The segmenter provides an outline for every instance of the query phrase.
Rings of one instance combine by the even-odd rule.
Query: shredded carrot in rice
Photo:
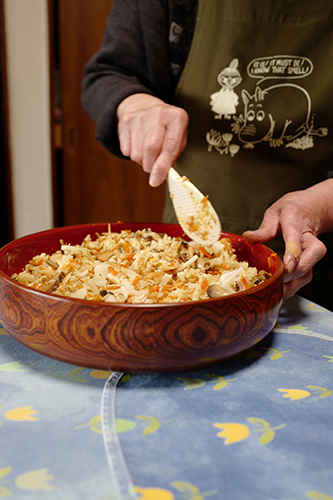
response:
[[[110,226],[108,232],[96,235],[95,240],[88,234],[81,245],[66,244],[61,240],[59,249],[51,255],[43,253],[32,258],[21,273],[11,276],[20,283],[38,290],[62,296],[88,300],[121,303],[158,303],[194,301],[208,299],[210,287],[217,284],[221,289],[224,296],[256,286],[267,279],[269,275],[252,267],[246,262],[238,262],[230,239],[223,238],[210,246],[203,246],[179,237],[173,237],[146,229],[137,231],[123,230],[119,233],[111,232]]]

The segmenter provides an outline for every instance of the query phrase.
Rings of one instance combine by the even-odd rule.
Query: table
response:
[[[1,442],[0,465],[0,498],[44,500],[206,500],[333,500],[333,313],[297,296],[285,302],[273,332],[250,350],[234,358],[209,367],[177,373],[133,374],[112,373],[70,365],[47,358],[24,347],[0,328],[0,432]]]

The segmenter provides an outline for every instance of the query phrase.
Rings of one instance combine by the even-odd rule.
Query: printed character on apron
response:
[[[237,94],[232,90],[240,83],[242,79],[237,68],[238,64],[238,60],[234,58],[229,67],[223,69],[217,78],[218,82],[221,86],[221,90],[212,94],[210,103],[212,107],[212,111],[216,113],[215,118],[220,119],[224,116],[224,118],[229,119],[236,113],[236,108],[239,102]]]

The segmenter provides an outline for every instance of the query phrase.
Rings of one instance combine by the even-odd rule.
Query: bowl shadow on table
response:
[[[301,295],[295,295],[287,300],[285,300],[279,314],[279,321],[283,321],[285,319],[292,319],[293,323],[302,323],[307,317],[309,313],[304,307],[304,303],[301,302],[304,300]],[[325,309],[324,306],[318,305],[320,304],[315,303],[316,307]]]
[[[232,357],[213,364],[181,370],[166,372],[132,372],[125,373],[119,382],[123,382],[122,387],[129,390],[138,390],[142,389],[147,390],[156,388],[167,389],[172,386],[183,385],[188,389],[195,389],[205,385],[203,381],[210,382],[221,383],[226,386],[229,381],[242,376],[242,372],[246,372],[255,370],[258,363],[263,362],[272,355],[271,349],[274,344],[275,335],[272,331],[269,335],[254,347]]]

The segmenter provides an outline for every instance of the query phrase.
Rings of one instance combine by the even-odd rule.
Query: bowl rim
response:
[[[271,282],[268,280],[254,287],[242,291],[216,298],[210,298],[199,300],[191,300],[184,302],[156,303],[143,303],[139,304],[125,303],[119,303],[100,301],[94,301],[58,295],[47,292],[36,290],[26,285],[20,283],[7,274],[0,268],[0,279],[20,290],[21,289],[38,297],[45,297],[71,303],[77,303],[88,306],[97,307],[105,307],[139,309],[147,309],[166,307],[182,307],[189,305],[203,304],[225,301],[235,296],[240,297],[251,295],[262,289],[270,286]],[[79,224],[64,226],[59,226],[52,229],[43,230],[20,237],[11,241],[0,248],[0,258],[5,255],[7,251],[15,246],[18,242],[22,243],[26,240],[39,236],[59,233],[63,230],[69,231],[74,229],[93,228],[97,226],[117,224],[130,225],[141,225],[152,226],[164,226],[181,227],[177,224],[161,223],[127,222],[116,222],[101,222],[96,223]],[[284,270],[282,260],[279,255],[263,243],[257,242],[255,243],[247,242],[254,246],[260,246],[274,255],[277,260],[278,266],[273,276],[276,280],[280,278]],[[221,234],[230,235],[241,240],[247,241],[243,236],[234,233],[230,233],[222,230]]]

